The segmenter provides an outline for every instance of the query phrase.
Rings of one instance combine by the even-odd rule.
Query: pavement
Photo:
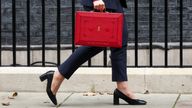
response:
[[[54,70],[57,68],[49,68],[35,67],[31,68],[25,67],[12,67],[0,67],[0,108],[192,108],[192,85],[191,87],[192,77],[191,68],[128,68],[128,76],[129,80],[128,84],[131,89],[136,93],[136,97],[148,101],[147,105],[137,106],[129,105],[122,100],[120,101],[121,105],[113,105],[113,96],[112,94],[113,90],[116,86],[114,82],[111,82],[111,68],[81,68],[77,70],[77,71],[69,81],[65,79],[65,84],[61,85],[59,93],[57,94],[57,98],[59,105],[55,106],[51,103],[45,91],[46,81],[40,83],[39,76],[49,70]],[[98,93],[86,93],[88,92],[100,92]],[[18,91],[15,93],[11,91]]]
[[[47,96],[45,92],[17,92],[16,96],[14,92],[0,92],[0,104],[1,102],[0,108],[192,108],[192,94],[135,94],[138,98],[146,100],[148,102],[147,105],[137,106],[139,105],[133,106],[135,105],[129,105],[122,100],[120,100],[121,105],[113,105],[113,95],[110,93],[67,93],[59,92],[57,95],[57,99],[59,104],[58,106],[54,106],[50,101]]]

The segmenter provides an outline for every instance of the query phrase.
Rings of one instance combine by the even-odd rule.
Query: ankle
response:
[[[131,99],[135,99],[135,97],[133,93],[129,88],[126,81],[122,82],[117,82],[117,89],[127,96],[131,98]]]
[[[53,95],[56,95],[57,91],[58,90],[56,90],[51,87],[51,93],[52,91]]]
[[[54,80],[60,81],[63,81],[64,79],[63,75],[59,72],[57,70],[54,74],[54,78],[53,76]]]
[[[56,71],[54,74],[51,86],[51,90],[54,95],[56,95],[57,92],[60,86],[64,79],[64,77],[59,73],[61,72]]]
[[[117,89],[120,90],[128,90],[128,87],[124,86],[117,86]]]
[[[128,88],[127,82],[123,81],[125,82],[117,82],[117,88],[123,90],[129,89]]]

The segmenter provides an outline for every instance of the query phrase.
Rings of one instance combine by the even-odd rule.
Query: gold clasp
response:
[[[101,27],[99,25],[97,28],[97,31],[101,31]]]

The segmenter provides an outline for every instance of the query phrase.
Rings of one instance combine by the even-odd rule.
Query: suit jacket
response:
[[[125,8],[127,8],[126,0],[103,0],[106,6],[106,8],[111,9],[117,9],[118,8],[117,3],[120,2],[121,6]],[[82,4],[86,6],[91,6],[92,8],[93,4],[93,0],[82,0]]]

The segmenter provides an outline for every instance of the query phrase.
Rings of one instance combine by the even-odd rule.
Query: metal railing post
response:
[[[72,52],[76,51],[75,50],[74,40],[75,34],[75,0],[71,0],[72,2]]]
[[[138,0],[135,0],[135,67],[138,67]]]
[[[61,11],[61,5],[60,0],[57,0],[57,65],[60,65],[61,61],[60,63],[60,56],[61,48],[60,41],[61,37],[60,39],[61,35],[61,23],[60,18],[61,20],[61,14],[60,16],[61,12],[60,9]]]
[[[165,58],[165,67],[168,67],[168,0],[163,1],[165,2],[164,6],[165,6],[164,12],[165,14],[165,18],[164,16],[165,20],[165,41],[164,39],[165,43],[164,41],[165,45],[164,43],[165,47],[164,50],[165,48],[165,56],[164,54]]]
[[[45,66],[45,0],[42,0],[42,66]]]
[[[150,58],[149,56],[150,60],[149,59],[150,62],[150,67],[154,66],[153,65],[153,47],[152,49],[153,45],[153,4],[152,0],[149,0],[149,42],[150,42],[149,46],[150,50],[149,48],[150,52]]]
[[[11,65],[16,66],[16,1],[14,0],[12,0],[12,43],[13,57],[13,64]]]
[[[180,67],[183,67],[183,0],[180,0]]]
[[[2,39],[2,33],[1,35],[2,29],[1,31],[2,27],[2,22],[1,18],[2,20],[1,9],[1,0],[0,1],[0,67],[2,64],[2,57],[1,59],[2,53],[2,41],[1,43]]]
[[[27,6],[26,4],[27,8],[26,6],[27,10],[27,66],[30,66],[31,62],[30,64],[31,60],[30,62],[30,0],[27,0]]]

